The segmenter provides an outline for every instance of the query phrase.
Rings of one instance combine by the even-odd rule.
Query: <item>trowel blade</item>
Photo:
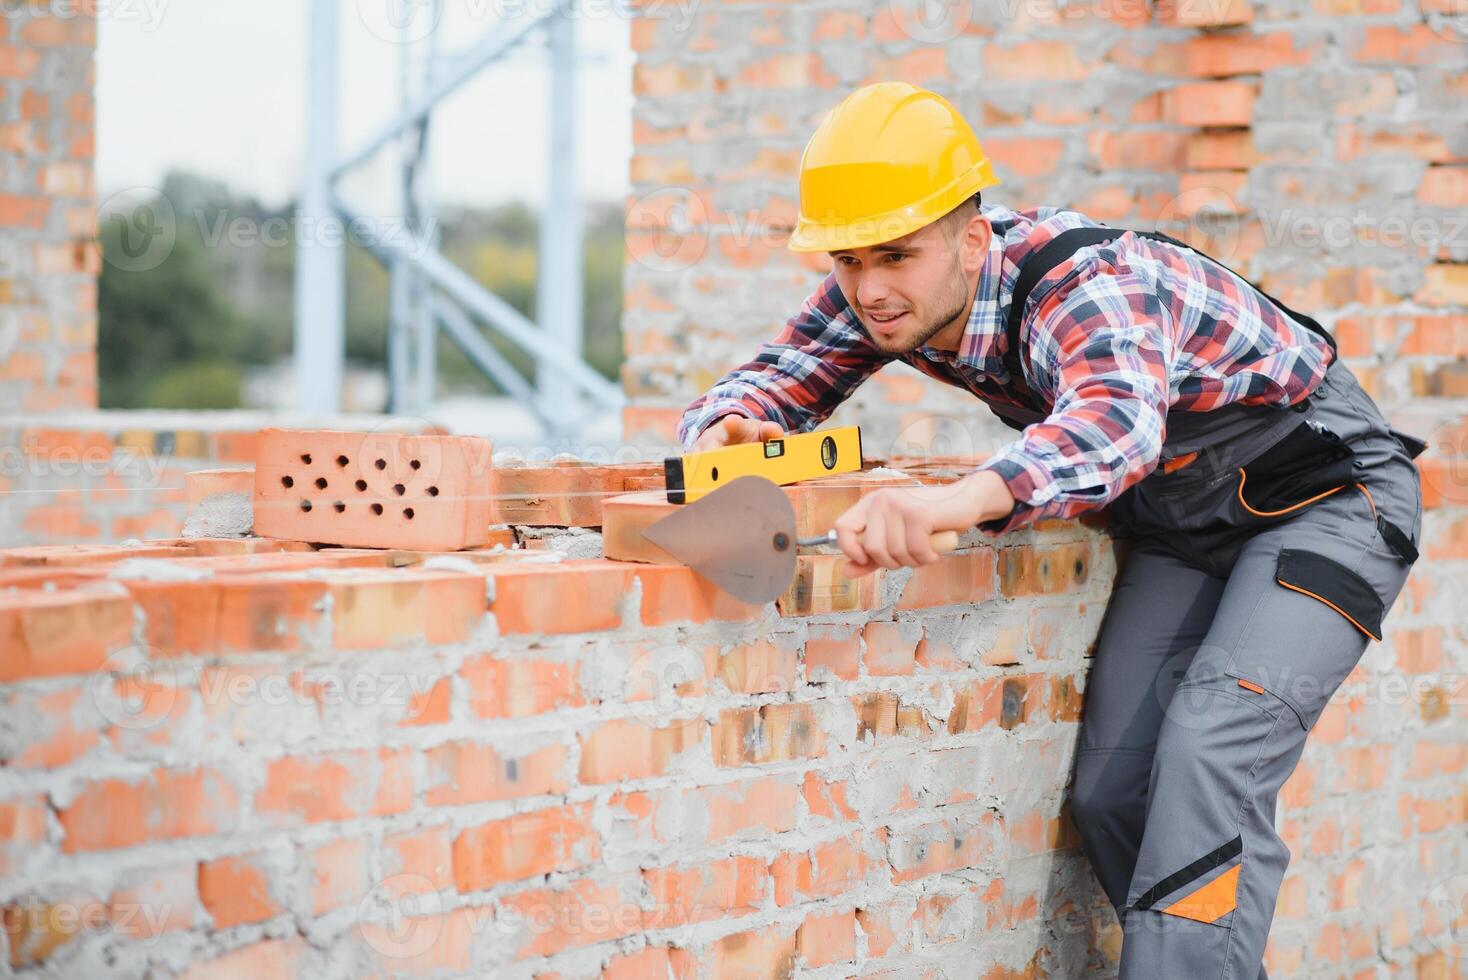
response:
[[[760,476],[742,476],[679,509],[644,530],[647,539],[739,600],[759,605],[773,600],[790,588],[796,565],[795,513],[788,497],[775,483]]]

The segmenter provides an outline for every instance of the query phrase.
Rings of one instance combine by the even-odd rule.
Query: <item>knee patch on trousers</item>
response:
[[[1217,923],[1234,910],[1237,904],[1238,881],[1242,866],[1242,836],[1236,837],[1159,881],[1139,897],[1132,907],[1138,910],[1152,910],[1204,923]]]

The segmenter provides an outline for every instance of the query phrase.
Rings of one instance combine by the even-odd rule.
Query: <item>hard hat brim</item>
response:
[[[903,237],[943,217],[975,193],[1001,183],[993,171],[991,162],[986,159],[968,170],[949,184],[920,201],[885,213],[838,223],[824,223],[812,220],[801,214],[787,244],[790,250],[798,252],[838,251],[872,246]]]

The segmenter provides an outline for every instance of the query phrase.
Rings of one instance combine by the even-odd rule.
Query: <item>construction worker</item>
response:
[[[1123,924],[1121,978],[1263,978],[1261,960],[1289,852],[1274,827],[1277,796],[1326,702],[1375,638],[1416,557],[1422,521],[1417,439],[1394,431],[1336,354],[1335,343],[1314,320],[1290,310],[1216,261],[1164,235],[1107,228],[1075,211],[1054,208],[1014,211],[979,199],[997,180],[974,132],[946,99],[908,84],[883,82],[853,92],[823,119],[802,155],[793,250],[829,252],[833,269],[779,335],[688,407],[677,432],[684,446],[700,449],[812,430],[871,373],[894,359],[976,395],[1020,435],[955,485],[874,491],[836,520],[849,575],[934,562],[929,533],[975,527],[996,535],[1042,518],[1065,518],[1108,507],[1115,532],[1131,542],[1102,622],[1069,799],[1085,852]]]

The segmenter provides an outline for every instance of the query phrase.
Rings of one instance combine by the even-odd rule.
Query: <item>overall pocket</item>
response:
[[[1343,490],[1355,482],[1354,453],[1335,432],[1312,419],[1306,419],[1267,451],[1238,468],[1237,500],[1244,514],[1253,520],[1270,521],[1292,515],[1312,503]]]

